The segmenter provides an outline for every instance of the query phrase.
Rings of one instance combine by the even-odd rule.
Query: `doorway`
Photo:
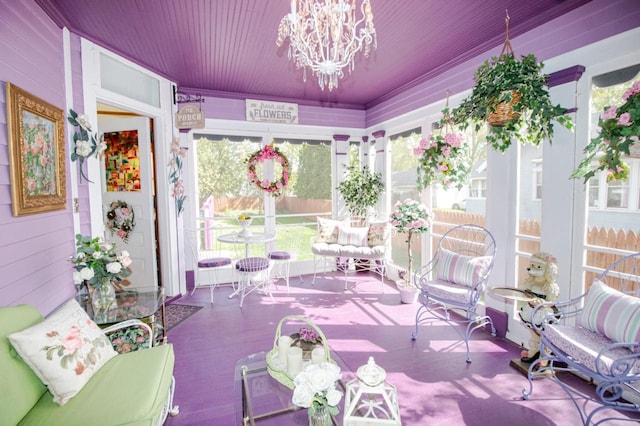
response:
[[[100,178],[103,220],[106,224],[105,241],[115,244],[118,250],[127,250],[132,258],[131,273],[126,282],[130,288],[161,286],[160,264],[157,215],[155,171],[154,166],[153,119],[99,104],[98,109],[98,128],[108,146],[100,166]]]

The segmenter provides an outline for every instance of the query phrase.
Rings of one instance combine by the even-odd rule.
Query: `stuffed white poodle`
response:
[[[554,302],[558,300],[560,291],[558,284],[556,282],[558,275],[557,262],[554,256],[543,252],[531,255],[529,268],[527,268],[528,276],[524,282],[524,290],[537,298],[523,305],[519,311],[519,315],[523,322],[530,328],[531,334],[528,351],[523,351],[521,361],[529,363],[535,361],[539,356],[539,349],[540,337],[532,327],[532,324],[540,325],[546,315],[554,315],[554,311],[551,307],[538,310],[534,318],[532,318],[533,309],[540,304],[546,302]]]

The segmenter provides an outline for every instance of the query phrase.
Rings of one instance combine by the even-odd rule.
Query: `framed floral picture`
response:
[[[18,216],[64,209],[66,208],[66,186],[64,136],[64,116],[62,110],[7,82],[6,87],[6,97],[9,155],[10,161],[12,205],[13,216]]]

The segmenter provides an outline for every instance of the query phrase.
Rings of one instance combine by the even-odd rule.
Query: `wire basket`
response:
[[[295,316],[287,316],[281,319],[277,327],[273,348],[268,352],[266,357],[268,374],[277,381],[291,389],[294,389],[294,377],[290,376],[287,371],[286,366],[283,367],[278,360],[278,341],[281,334],[282,325],[288,321],[297,321],[305,323],[315,330],[322,340],[324,351],[324,361],[335,363],[330,357],[330,352],[326,337],[325,336],[321,329],[309,320],[303,317],[293,315]]]
[[[511,96],[512,100],[509,102],[502,102],[498,103],[493,107],[496,111],[487,111],[487,121],[490,126],[497,127],[503,127],[508,122],[519,117],[520,113],[514,111],[512,106],[519,102],[521,98],[520,92],[511,90]]]

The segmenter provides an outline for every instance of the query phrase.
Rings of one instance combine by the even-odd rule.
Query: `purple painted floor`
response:
[[[307,275],[303,284],[297,278],[291,280],[291,289],[288,295],[283,281],[278,281],[273,289],[274,302],[267,296],[256,293],[249,295],[241,309],[237,298],[227,299],[232,290],[228,287],[216,288],[214,304],[209,304],[209,289],[198,289],[193,296],[187,294],[177,303],[203,305],[202,309],[169,331],[169,340],[174,346],[176,357],[176,402],[180,407],[180,414],[167,420],[166,425],[235,425],[234,372],[236,361],[250,354],[272,348],[277,325],[282,317],[289,315],[304,315],[322,329],[332,347],[354,372],[371,355],[387,372],[387,381],[397,387],[403,425],[578,425],[582,423],[577,410],[560,387],[546,380],[537,381],[530,401],[521,400],[522,390],[528,383],[525,376],[509,366],[510,359],[519,358],[520,348],[508,341],[494,338],[484,331],[476,331],[471,342],[472,364],[465,363],[465,349],[452,328],[443,323],[422,326],[417,341],[411,339],[417,305],[401,305],[398,292],[393,284],[385,284],[383,294],[378,277],[365,273],[349,276],[349,290],[345,291],[342,275],[330,274],[317,280],[313,288]],[[567,380],[582,388],[590,387],[574,376],[567,376]],[[285,425],[298,423],[287,418],[280,418],[276,424]]]

